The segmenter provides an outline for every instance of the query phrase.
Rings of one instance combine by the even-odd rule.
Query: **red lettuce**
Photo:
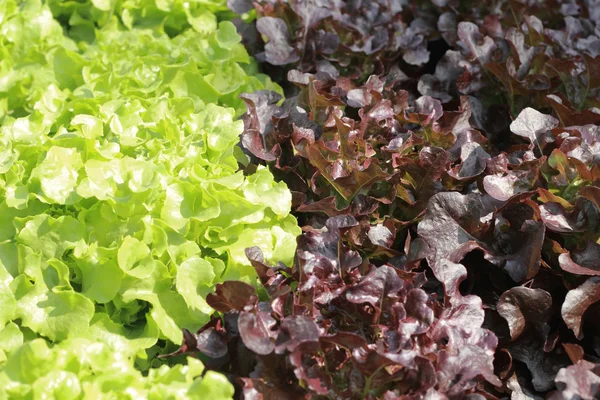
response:
[[[417,259],[375,267],[345,245],[343,239],[358,222],[350,216],[341,215],[327,220],[325,229],[307,230],[298,240],[297,263],[292,267],[266,265],[259,248],[249,248],[247,253],[262,283],[265,294],[261,297],[252,286],[238,282],[228,281],[218,285],[215,293],[207,296],[207,303],[225,315],[214,319],[197,333],[185,332],[185,343],[179,352],[203,351],[204,355],[221,357],[221,349],[228,348],[220,369],[236,377],[245,398],[300,398],[324,396],[328,398],[420,398],[430,396],[461,396],[467,393],[486,393],[485,383],[500,386],[500,380],[493,374],[493,357],[497,342],[493,333],[482,327],[484,312],[480,300],[474,296],[462,296],[446,287],[447,299],[438,296],[435,287],[425,287],[426,273]],[[252,353],[252,366],[237,361],[247,356]]]
[[[293,213],[304,228],[294,266],[270,265],[255,248],[247,250],[262,285],[258,290],[242,283],[226,282],[206,300],[220,313],[198,333],[186,332],[182,352],[198,351],[213,359],[212,365],[238,382],[238,393],[249,399],[288,398],[507,398],[591,399],[600,396],[600,331],[593,322],[600,317],[600,8],[594,0],[566,2],[437,0],[430,2],[264,0],[228,2],[237,13],[256,9],[255,35],[246,24],[246,43],[263,62],[261,67],[286,88],[286,99],[265,90],[242,96],[247,106],[241,145],[249,158],[246,173],[265,163],[293,192]]]

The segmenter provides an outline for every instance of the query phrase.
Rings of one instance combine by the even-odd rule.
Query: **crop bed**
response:
[[[600,2],[596,0],[443,0],[421,1],[395,0],[0,0],[0,400],[205,399],[293,400],[298,399],[512,399],[592,400],[600,397],[600,208]]]

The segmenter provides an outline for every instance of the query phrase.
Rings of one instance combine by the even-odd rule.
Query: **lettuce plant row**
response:
[[[291,195],[284,182],[277,182],[265,166],[245,175],[237,166],[248,159],[237,145],[244,123],[237,118],[245,108],[239,94],[260,89],[281,90],[269,78],[256,72],[256,65],[245,50],[231,21],[218,22],[214,12],[227,10],[218,4],[187,8],[180,4],[154,6],[137,3],[8,1],[0,3],[0,399],[103,399],[230,398],[235,390],[222,374],[204,371],[203,363],[195,359],[172,367],[155,356],[182,342],[181,328],[196,330],[208,321],[213,310],[204,299],[215,283],[230,279],[253,282],[255,273],[244,253],[247,247],[259,246],[270,259],[291,263],[300,229],[290,212]],[[215,23],[197,23],[200,15]],[[188,11],[182,18],[176,10]]]
[[[199,353],[237,384],[237,396],[250,399],[416,399],[509,398],[593,399],[600,396],[600,336],[595,323],[600,305],[600,135],[600,6],[597,2],[455,1],[410,2],[366,1],[228,1],[235,13],[256,13],[256,20],[235,21],[247,47],[285,90],[286,97],[264,89],[241,96],[247,106],[241,143],[251,162],[243,168],[247,174],[266,164],[278,182],[285,182],[292,194],[292,211],[302,227],[293,264],[278,263],[256,247],[246,250],[263,288],[232,281],[220,282],[205,301],[219,313],[197,331],[184,330],[184,345],[172,355]]]

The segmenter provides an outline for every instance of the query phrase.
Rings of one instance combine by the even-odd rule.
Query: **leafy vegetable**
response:
[[[199,362],[183,367],[151,369],[146,379],[133,366],[143,370],[161,365],[153,356],[172,342],[181,343],[181,328],[196,329],[206,322],[213,311],[204,299],[215,283],[229,278],[255,282],[255,274],[244,254],[245,247],[259,246],[271,260],[292,262],[296,236],[300,231],[290,211],[291,195],[283,183],[276,183],[267,168],[258,168],[254,174],[244,175],[237,166],[246,158],[237,146],[244,124],[235,118],[243,104],[238,94],[264,88],[278,89],[265,75],[253,75],[250,60],[232,23],[225,21],[199,32],[189,29],[172,38],[158,30],[141,27],[127,29],[115,17],[107,19],[92,43],[76,42],[66,35],[46,4],[33,0],[21,2],[7,1],[1,4],[0,121],[0,297],[3,303],[0,319],[2,334],[0,376],[9,398],[52,396],[52,389],[65,398],[165,398],[179,394],[202,399],[208,392],[225,399],[234,394],[223,376],[211,373],[191,383],[202,371]],[[63,3],[79,12],[91,4]],[[20,364],[39,366],[18,376]],[[93,6],[105,12],[106,3],[93,2]]]
[[[103,0],[67,1],[49,0],[47,3],[55,18],[63,23],[68,30],[68,35],[76,39],[92,42],[95,37],[95,29],[109,24],[113,17],[118,17],[126,28],[151,28],[161,32],[167,32],[171,37],[179,34],[190,28],[201,33],[211,33],[217,29],[218,15],[231,16],[227,9],[225,0],[206,0],[190,2],[178,0],[173,1],[123,0]]]
[[[592,0],[553,2],[436,0],[432,2],[300,0],[103,1],[0,1],[0,302],[0,398],[122,398],[208,397],[353,399],[508,398],[592,399],[599,396],[600,333],[593,322],[599,312],[600,130],[600,7]],[[201,353],[203,367],[187,353]]]
[[[148,376],[143,376],[134,366],[130,358],[113,350],[108,344],[81,338],[67,340],[50,348],[43,339],[31,340],[21,346],[9,356],[0,375],[0,398],[41,398],[48,397],[64,399],[107,399],[117,397],[125,399],[163,399],[167,398],[202,399],[209,393],[212,398],[221,400],[230,399],[234,393],[233,387],[223,375],[208,371],[200,378],[204,371],[204,365],[198,360],[188,357],[186,366],[180,365],[170,368],[166,365],[150,370]]]
[[[267,0],[254,2],[246,1],[236,1],[231,9],[237,12],[246,12],[254,5],[257,13],[256,30],[264,44],[264,51],[257,52],[256,57],[260,60],[276,66],[292,65],[304,72],[328,72],[356,78],[366,78],[372,73],[388,72],[399,59],[405,64],[412,66],[421,66],[430,61],[426,38],[431,34],[434,28],[429,20],[421,16],[419,10],[414,10],[403,2],[397,1],[392,2],[379,0],[366,2],[348,2],[337,0],[313,1],[299,1]],[[247,40],[251,43],[256,42],[248,29]]]
[[[301,274],[307,254],[302,238],[293,269],[255,267],[280,281],[262,280],[271,296],[269,308],[251,297],[245,300],[249,308],[228,312],[238,318],[239,336],[227,326],[234,317],[226,314],[218,330],[227,343],[245,343],[244,352],[228,345],[231,360],[248,360],[243,371],[224,363],[221,370],[240,375],[247,397],[270,397],[269,390],[285,382],[314,397],[397,398],[407,393],[418,399],[428,394],[406,391],[402,384],[378,385],[382,390],[336,394],[336,372],[316,352],[307,371],[289,349],[277,346],[288,341],[287,324],[313,338],[308,320],[284,322],[295,315],[307,316],[319,329],[319,348],[325,352],[320,339],[330,328],[365,335],[368,330],[351,326],[322,325],[322,316],[310,314],[339,298],[351,299],[355,289],[345,288],[390,267],[427,274],[426,281],[418,285],[457,326],[463,322],[453,308],[483,309],[482,325],[497,337],[493,373],[503,384],[497,388],[479,381],[476,392],[486,397],[524,396],[534,398],[597,397],[598,332],[591,322],[599,310],[595,286],[599,237],[598,100],[598,6],[593,3],[458,2],[450,1],[399,3],[394,21],[422,26],[420,46],[429,52],[423,66],[397,60],[408,53],[407,49],[376,52],[368,56],[351,46],[389,27],[385,15],[355,39],[338,16],[353,8],[368,17],[369,2],[353,2],[347,8],[330,2],[256,2],[258,41],[252,39],[251,29],[244,27],[246,45],[267,63],[262,66],[286,88],[287,100],[265,91],[242,95],[248,107],[242,144],[253,157],[248,172],[263,163],[293,191],[293,210],[307,235],[328,225],[327,217],[355,218],[339,237],[338,252],[327,252],[327,258],[340,261],[317,262],[318,267],[331,264],[334,271],[343,264],[340,257],[346,251],[360,257],[357,281],[329,280],[327,273],[318,279],[321,297],[295,301],[306,308],[275,308],[284,292],[269,289],[270,285],[291,279],[299,282],[289,296],[304,299],[301,286],[309,279]],[[369,370],[343,377],[344,383],[369,380]],[[336,35],[339,42],[335,52],[316,51],[322,43],[332,43]],[[383,321],[381,327],[402,336],[394,321]],[[364,290],[363,304],[376,303],[377,294]],[[313,14],[318,22],[307,36],[303,32]],[[478,342],[468,355],[488,349],[485,342]],[[468,397],[472,389],[466,388],[450,396]],[[286,75],[267,64],[285,65]],[[273,363],[280,365],[276,374],[266,372]],[[319,28],[330,36],[318,43]],[[246,350],[261,355],[256,363]],[[396,40],[406,31],[394,28]],[[374,61],[367,68],[362,60]],[[304,19],[304,9],[313,11]]]
[[[499,386],[501,381],[493,374],[492,360],[497,338],[489,331],[481,328],[483,313],[480,300],[474,296],[460,296],[446,287],[446,294],[450,296],[449,306],[445,309],[433,293],[428,293],[422,288],[426,274],[417,271],[420,262],[408,262],[395,266],[388,264],[378,267],[365,263],[358,253],[344,245],[342,239],[358,221],[348,215],[329,218],[323,230],[308,230],[298,240],[298,262],[291,269],[280,264],[274,267],[264,264],[262,252],[256,247],[248,249],[247,253],[263,283],[268,299],[261,302],[250,285],[229,280],[216,286],[216,293],[207,296],[207,302],[224,314],[223,319],[214,320],[194,334],[185,331],[185,343],[178,353],[202,351],[206,354],[222,348],[227,350],[224,358],[219,351],[222,370],[240,376],[245,397],[276,397],[299,398],[319,396],[330,398],[352,398],[408,396],[449,396],[477,391],[477,383],[485,380]],[[255,353],[256,365],[238,362],[249,357],[248,352]]]

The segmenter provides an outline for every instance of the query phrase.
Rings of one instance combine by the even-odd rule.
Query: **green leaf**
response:
[[[71,290],[49,290],[43,282],[36,282],[32,283],[23,275],[19,275],[11,284],[17,303],[15,314],[15,318],[20,318],[23,325],[53,340],[63,340],[69,337],[77,336],[88,329],[90,321],[94,313],[94,304],[84,296]]]
[[[81,272],[82,278],[82,294],[94,301],[98,303],[108,303],[116,296],[121,286],[122,276],[123,272],[114,260],[114,251],[110,251],[93,245],[85,249],[81,249],[75,254],[78,259],[77,266]]]
[[[217,27],[217,19],[215,15],[209,11],[200,9],[192,10],[185,8],[185,12],[189,23],[197,32],[203,33],[207,33],[215,31]]]
[[[220,204],[211,194],[201,187],[187,183],[171,184],[166,191],[166,198],[161,213],[161,219],[168,223],[173,229],[180,231],[186,227],[191,217],[200,221],[204,221],[216,218],[220,213]]]
[[[234,393],[234,389],[230,382],[224,376],[213,371],[207,371],[202,380],[196,381],[190,388],[187,395],[198,396],[198,398],[208,398],[216,400],[222,400],[231,399]]]
[[[62,216],[56,219],[46,215],[42,214],[28,219],[18,219],[15,221],[25,222],[24,226],[19,232],[17,237],[18,242],[30,247],[36,251],[40,251],[45,258],[61,258],[65,251],[74,248],[78,241],[83,238],[85,230],[84,226],[77,220],[70,216]]]
[[[35,394],[35,398],[40,400],[52,395],[52,398],[63,400],[74,400],[79,399],[82,392],[82,388],[79,379],[73,372],[67,371],[50,371],[48,374],[36,380],[32,387]]]
[[[198,257],[192,257],[187,260],[177,267],[176,288],[189,306],[198,309],[204,313],[209,314],[214,310],[207,304],[204,298],[199,294],[198,289],[201,289],[204,293],[204,297],[209,293],[215,276],[213,266],[210,262]]]
[[[92,2],[93,6],[103,11],[110,11],[114,5],[115,1],[111,0],[92,0]]]
[[[75,191],[77,184],[79,175],[79,171],[83,164],[81,156],[75,148],[66,148],[53,146],[48,151],[44,160],[32,171],[32,179],[36,179],[40,182],[41,190],[40,199],[47,202],[61,204],[70,204],[76,201],[77,197]]]
[[[257,204],[264,204],[268,206],[278,215],[282,217],[287,216],[291,207],[291,203],[292,199],[291,194],[283,182],[279,182],[273,186],[274,178],[269,170],[261,166],[253,175],[248,178],[247,184],[243,190],[245,198],[251,202]]]
[[[117,255],[119,267],[126,273],[141,279],[145,278],[151,275],[155,267],[154,261],[150,254],[150,250],[146,244],[132,237],[128,236],[123,241],[118,251],[118,255]]]
[[[75,116],[71,122],[71,126],[78,126],[81,130],[81,132],[86,139],[93,139],[98,138],[103,136],[103,124],[101,120],[91,115],[80,114]]]
[[[155,345],[159,334],[157,325],[152,319],[148,319],[146,324],[140,327],[134,329],[125,327],[121,324],[114,322],[106,313],[96,313],[90,322],[90,327],[87,334],[83,336],[96,341],[100,341],[109,345],[115,351],[128,357],[132,356],[149,348]]]
[[[241,42],[241,36],[237,32],[235,25],[229,21],[221,21],[219,25],[216,37],[218,42],[220,46],[227,49],[231,49],[235,45]]]
[[[19,328],[16,324],[11,322],[5,325],[0,331],[0,358],[5,358],[5,354],[12,352],[19,348],[23,343],[24,338]],[[0,359],[0,364],[5,360]]]
[[[53,52],[51,57],[52,59],[54,73],[58,83],[61,88],[67,88],[72,90],[83,83],[81,76],[81,71],[86,62],[85,59],[78,54],[67,49],[59,47],[56,51]]]
[[[43,339],[37,339],[30,342],[26,343],[10,356],[4,369],[9,378],[15,381],[19,381],[25,383],[33,383],[38,377],[43,376],[52,370],[53,354]]]
[[[13,278],[6,269],[0,258],[0,305],[1,303],[0,312],[0,327],[5,325],[12,320],[16,309],[16,300],[10,288],[10,283],[12,282]]]

